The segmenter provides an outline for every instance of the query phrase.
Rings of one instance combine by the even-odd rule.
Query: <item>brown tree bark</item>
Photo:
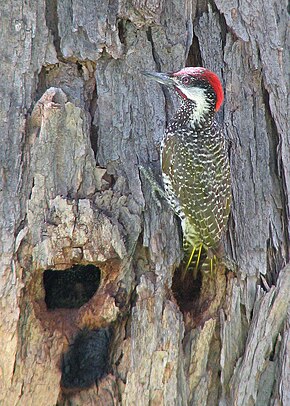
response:
[[[0,279],[0,404],[7,405],[259,405],[290,405],[290,353],[289,304],[290,278],[289,255],[290,147],[287,114],[289,107],[286,88],[290,67],[286,3],[273,0],[249,2],[171,0],[113,1],[41,0],[34,2],[17,0],[1,3],[1,108],[1,193],[0,208],[1,256]],[[187,286],[180,284],[177,268],[182,257],[179,222],[165,202],[157,203],[148,184],[138,170],[140,164],[153,170],[157,178],[160,174],[158,142],[178,102],[175,96],[141,76],[141,70],[174,71],[186,65],[205,66],[222,77],[225,91],[225,104],[220,116],[231,144],[231,159],[233,202],[228,232],[225,241],[228,254],[237,263],[237,270],[200,275]],[[63,358],[81,329],[95,330],[110,329],[110,353],[107,374],[90,388],[67,390],[61,384]],[[67,297],[83,298],[92,284],[88,279],[88,266],[93,268],[100,278],[95,294],[72,309],[48,304],[48,288],[44,275],[55,278],[79,265],[83,276],[71,293],[69,281],[54,292],[54,302],[59,300],[59,289],[67,290]]]

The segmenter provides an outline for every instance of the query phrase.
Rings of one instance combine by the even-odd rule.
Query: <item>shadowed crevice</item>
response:
[[[185,66],[189,67],[194,66],[192,67],[198,66],[202,66],[202,60],[200,48],[198,39],[194,33],[193,32],[192,42],[191,46],[190,46]]]
[[[45,14],[46,22],[47,26],[51,33],[53,37],[53,41],[56,51],[58,58],[62,60],[63,56],[60,49],[60,38],[58,28],[58,19],[57,4],[57,0],[46,0]]]
[[[97,114],[97,101],[98,97],[97,92],[97,88],[95,84],[95,88],[91,96],[90,104],[89,108],[89,112],[91,116],[90,138],[90,140],[91,146],[94,152],[94,156],[96,160],[96,158],[98,149],[98,138],[99,128],[97,124],[96,125],[97,121],[95,118],[95,114]]]

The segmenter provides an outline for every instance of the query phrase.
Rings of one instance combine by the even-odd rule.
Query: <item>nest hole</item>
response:
[[[61,309],[59,308],[74,309],[79,308],[89,301],[97,291],[100,284],[101,276],[101,272],[99,268],[93,265],[77,265],[65,270],[55,270],[49,269],[43,272],[43,283],[45,291],[45,302],[48,309]]]
[[[173,294],[182,313],[189,312],[191,313],[196,308],[199,303],[202,285],[202,274],[199,270],[194,278],[193,272],[187,272],[182,278],[182,271],[179,267],[175,272],[173,278],[172,284],[172,288]]]

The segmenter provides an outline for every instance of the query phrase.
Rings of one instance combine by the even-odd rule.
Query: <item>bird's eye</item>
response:
[[[189,85],[191,82],[191,78],[188,76],[184,76],[181,80],[182,84],[185,85]]]

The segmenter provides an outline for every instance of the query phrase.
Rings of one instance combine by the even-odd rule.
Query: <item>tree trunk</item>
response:
[[[0,405],[242,405],[290,405],[290,347],[289,310],[290,272],[289,259],[290,211],[290,154],[286,83],[290,62],[287,50],[287,5],[275,0],[250,2],[158,0],[143,1],[41,0],[34,2],[16,0],[1,3],[1,144],[1,191],[0,346]],[[229,227],[225,242],[227,253],[236,263],[238,270],[199,275],[186,286],[179,281],[178,266],[182,257],[179,221],[163,200],[157,202],[148,183],[139,170],[139,164],[151,168],[157,179],[160,175],[158,142],[178,102],[175,96],[141,76],[141,70],[173,71],[185,66],[207,66],[223,79],[226,103],[218,118],[223,121],[230,143],[233,201]],[[79,351],[81,360],[74,370],[70,351]]]

